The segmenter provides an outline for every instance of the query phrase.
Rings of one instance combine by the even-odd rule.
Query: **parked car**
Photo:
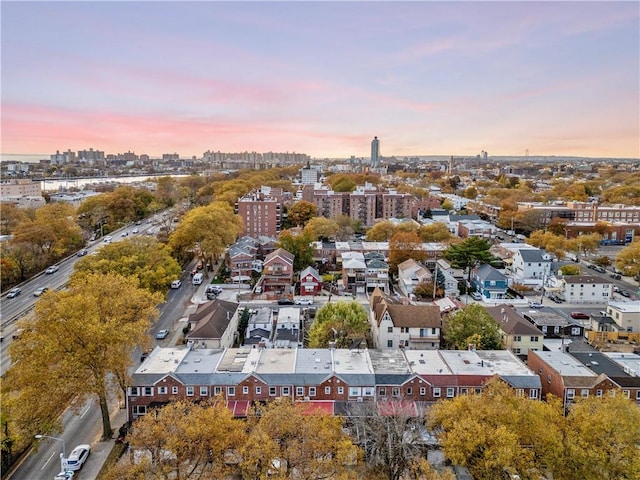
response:
[[[49,266],[45,271],[46,274],[52,274],[58,271],[59,269],[60,268],[56,265],[51,265],[53,266]]]
[[[110,236],[106,236],[106,238],[105,236],[103,240],[104,242],[105,243],[111,243],[112,241],[112,237]]]
[[[286,298],[282,298],[278,300],[278,305],[294,305],[294,302],[290,299]]]
[[[137,234],[139,233],[139,229],[138,228],[134,228],[131,233],[133,234]]]
[[[622,291],[619,292],[619,294],[627,298],[628,298],[632,295],[627,291],[622,290]]]
[[[90,453],[90,445],[86,444],[82,444],[75,447],[69,455],[66,460],[67,469],[74,471],[80,470],[88,457]]]
[[[171,283],[171,287],[172,289],[176,289],[180,288],[181,284],[182,284],[181,280],[177,279],[179,280],[175,280]]]
[[[165,339],[169,334],[169,330],[167,329],[161,329],[156,335],[156,339],[161,340]]]
[[[66,469],[57,474],[54,478],[54,480],[72,480],[75,474],[74,470],[70,470]]]
[[[616,293],[620,293],[621,291],[619,287],[615,286],[613,288],[613,292]]]
[[[77,252],[77,256],[81,257],[87,255],[88,251],[85,247]]]
[[[570,313],[571,317],[575,319],[588,319],[591,317],[587,314],[582,312],[575,311]]]
[[[130,234],[127,232],[122,232],[121,235],[121,237],[126,237]]]
[[[543,308],[543,305],[541,303],[534,301],[530,301],[529,303],[529,307],[532,308]]]
[[[311,299],[297,299],[295,302],[296,305],[311,305],[313,304],[313,300]]]
[[[481,301],[482,299],[482,295],[478,292],[472,292],[470,295],[473,299],[477,301]]]
[[[36,297],[38,297],[42,295],[44,293],[49,290],[49,287],[41,287],[34,291],[33,295]]]
[[[599,266],[595,266],[594,270],[600,273],[606,273],[606,271],[604,267]]]
[[[620,280],[621,279],[621,275],[616,273],[612,273],[608,275],[610,276],[609,277],[613,278],[614,279]]]
[[[20,294],[21,293],[21,289],[17,287],[13,287],[9,292],[8,291],[7,298],[14,298]]]

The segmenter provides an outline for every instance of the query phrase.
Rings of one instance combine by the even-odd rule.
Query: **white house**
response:
[[[512,262],[511,271],[514,282],[526,285],[542,285],[545,278],[549,277],[552,260],[550,255],[540,249],[520,249],[514,254]]]
[[[440,348],[440,342],[442,323],[439,305],[412,305],[404,303],[400,300],[384,294],[380,289],[376,289],[370,297],[371,316],[370,321],[372,328],[372,340],[376,349],[395,349],[399,348],[432,350]]]
[[[398,265],[398,287],[403,294],[408,297],[412,294],[417,285],[424,282],[428,282],[432,280],[432,275],[428,269],[413,259],[408,259]]]
[[[636,333],[640,333],[640,300],[629,302],[609,302],[606,309],[607,316],[612,318],[619,327],[621,331]]]
[[[564,298],[567,303],[594,303],[607,304],[612,297],[613,289],[613,284],[601,277],[589,275],[567,275],[560,278],[558,284]]]

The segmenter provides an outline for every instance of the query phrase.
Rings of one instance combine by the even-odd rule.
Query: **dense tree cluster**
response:
[[[319,309],[310,330],[309,339],[309,348],[327,348],[330,341],[335,341],[337,348],[350,348],[353,342],[357,340],[366,340],[369,334],[370,328],[368,321],[368,315],[364,308],[357,301],[338,301],[340,302],[328,303]]]
[[[503,349],[501,338],[500,329],[496,322],[481,304],[473,303],[447,316],[445,323],[444,339],[448,347],[454,349],[467,349],[470,344],[481,350],[496,350]]]

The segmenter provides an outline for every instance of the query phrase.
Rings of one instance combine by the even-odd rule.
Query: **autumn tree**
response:
[[[422,243],[417,233],[413,232],[409,233],[400,232],[393,235],[389,242],[389,264],[390,268],[394,273],[397,272],[398,265],[408,259],[413,259],[418,262],[420,262],[426,259],[427,255],[422,247]]]
[[[559,270],[562,274],[567,276],[574,275],[579,275],[582,273],[582,269],[579,265],[571,264],[567,264],[560,267]]]
[[[392,236],[396,233],[396,227],[394,223],[388,220],[384,220],[377,223],[367,231],[366,236],[366,241],[379,242],[385,242],[390,240]]]
[[[293,235],[290,230],[283,230],[278,237],[277,246],[285,250],[294,255],[294,271],[300,271],[313,263],[313,254],[314,252],[311,238],[306,232],[299,235]]]
[[[105,274],[112,272],[127,276],[134,276],[138,279],[140,286],[154,292],[166,293],[171,282],[179,277],[182,271],[181,267],[171,255],[169,247],[148,236],[137,236],[122,241],[105,245],[93,255],[83,257],[75,265],[75,271],[81,274],[88,272]]]
[[[616,269],[621,272],[626,276],[630,276],[636,278],[640,278],[640,240],[636,239],[636,240],[618,252],[615,261]]]
[[[608,256],[604,255],[601,255],[603,256],[598,257],[593,260],[593,263],[599,266],[606,267],[610,266],[612,264],[611,260]]]
[[[354,340],[359,340],[366,339],[370,331],[370,326],[368,322],[368,315],[365,309],[357,301],[340,301],[333,303],[328,303],[319,309],[310,330],[309,337],[309,344],[310,348],[327,348],[330,341],[336,341],[336,348],[349,348]]]
[[[171,234],[169,238],[169,245],[180,259],[185,260],[194,253],[200,257],[209,260],[213,265],[227,247],[235,241],[242,230],[242,221],[239,216],[235,214],[230,206],[220,202],[215,202],[207,206],[195,208],[186,213],[176,229]]]
[[[442,222],[437,222],[421,226],[418,231],[418,235],[423,242],[445,242],[449,240],[453,237],[446,224]]]
[[[390,480],[398,480],[406,478],[425,478],[413,475],[420,471],[429,472],[431,471],[421,463],[425,447],[422,443],[421,432],[422,425],[416,420],[413,403],[402,399],[392,399],[379,403],[374,402],[352,403],[348,406],[348,415],[364,451],[365,462],[369,468],[370,472],[379,474],[374,478],[384,478]]]
[[[546,462],[551,462],[555,453],[563,448],[561,426],[564,421],[561,405],[557,401],[545,402],[517,396],[512,388],[501,380],[495,379],[489,384],[480,395],[468,395],[437,403],[427,414],[428,428],[438,432],[438,438],[448,460],[454,464],[466,466],[477,480],[492,480],[503,477],[506,471],[517,473],[524,480],[538,479]]]
[[[503,349],[499,326],[483,306],[475,303],[468,305],[462,309],[455,312],[446,317],[445,322],[445,331],[444,338],[449,348],[462,349],[467,349],[470,344],[475,345],[477,349],[484,350],[496,350]]]
[[[307,201],[302,200],[293,204],[288,210],[288,218],[293,226],[300,226],[304,227],[308,221],[317,216],[317,208],[315,204]]]
[[[235,473],[237,466],[228,461],[229,455],[239,451],[247,440],[244,424],[234,418],[223,397],[216,397],[204,402],[176,401],[152,411],[136,420],[128,437],[128,441],[131,449],[141,454],[142,462],[121,462],[120,466],[111,468],[106,478],[116,480],[123,478],[135,478],[135,474],[144,474],[146,478],[172,478],[178,480],[219,479]]]
[[[451,245],[445,250],[443,255],[445,259],[451,261],[454,268],[468,269],[468,279],[470,282],[472,269],[481,264],[490,263],[494,257],[489,251],[491,245],[487,240],[477,237],[470,237],[457,244]]]
[[[357,478],[356,473],[345,468],[345,464],[358,463],[360,452],[351,439],[343,430],[343,422],[340,417],[313,411],[313,404],[296,404],[286,396],[260,407],[259,416],[251,416],[249,423],[250,432],[247,441],[241,451],[241,467],[243,478],[262,479],[270,478],[283,479],[293,478],[303,480],[332,479],[344,480]]]
[[[315,217],[308,221],[305,226],[303,233],[307,234],[312,241],[321,240],[327,240],[335,238],[336,235],[339,229],[339,225],[335,220],[323,217]]]
[[[593,233],[594,234],[579,235],[581,236],[567,240],[566,245],[567,250],[574,252],[578,254],[585,253],[595,253],[600,246],[600,242],[602,238],[599,234]]]
[[[24,211],[24,210],[10,203],[4,203],[1,205],[0,226],[0,235],[10,235],[17,226],[28,219],[28,217]]]
[[[71,395],[97,398],[102,413],[103,439],[109,439],[112,432],[107,401],[111,394],[124,395],[132,362],[132,350],[137,346],[148,348],[151,341],[148,334],[151,323],[159,315],[156,307],[162,300],[162,296],[139,287],[136,278],[110,274],[90,274],[72,277],[65,290],[48,292],[35,304],[35,317],[27,319],[19,325],[25,332],[10,345],[10,354],[13,361],[7,380],[17,395],[11,399],[10,407],[13,418],[19,423],[29,422],[30,426],[21,427],[48,434],[55,426],[55,416],[48,418],[33,417],[34,412],[50,412],[65,405]]]

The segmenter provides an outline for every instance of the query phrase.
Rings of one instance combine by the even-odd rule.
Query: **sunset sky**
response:
[[[640,158],[640,2],[624,2],[184,2],[2,2],[1,147],[2,154],[51,154],[60,151],[94,148],[110,153],[134,152],[153,156],[176,152],[185,158],[208,151],[296,151],[316,157],[369,157],[371,138],[379,136],[381,155],[477,155],[483,150],[495,155],[563,155]]]

